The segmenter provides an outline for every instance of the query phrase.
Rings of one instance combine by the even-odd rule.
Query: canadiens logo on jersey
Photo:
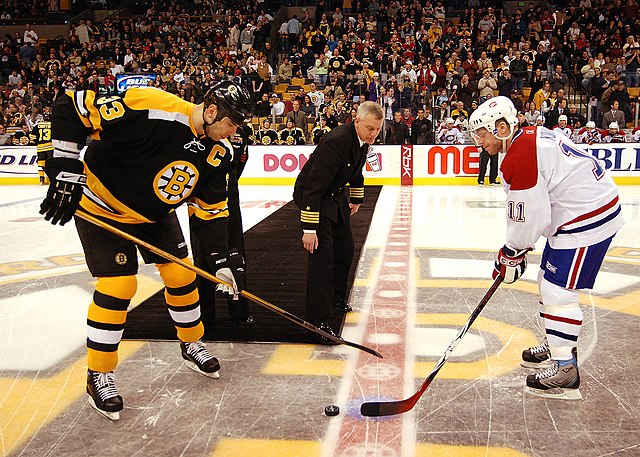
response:
[[[187,162],[177,161],[168,165],[157,174],[154,180],[154,190],[157,196],[165,202],[170,204],[178,202],[188,197],[196,183],[198,178],[198,171],[193,165]]]
[[[193,153],[196,153],[201,152],[205,150],[205,146],[199,141],[196,139],[194,139],[184,145],[184,149],[189,150]]]

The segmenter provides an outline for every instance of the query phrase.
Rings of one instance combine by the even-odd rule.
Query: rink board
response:
[[[479,170],[479,155],[477,147],[470,145],[374,145],[371,150],[376,154],[380,169],[374,172],[370,165],[366,164],[364,173],[367,185],[425,185],[474,184]],[[249,151],[249,158],[240,183],[247,185],[292,185],[315,146],[250,146]],[[640,185],[640,143],[583,145],[586,151],[601,161],[610,172],[618,184]],[[38,179],[36,147],[0,146],[0,184],[15,184],[36,183]]]

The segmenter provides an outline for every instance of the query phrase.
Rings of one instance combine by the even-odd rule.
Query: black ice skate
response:
[[[522,352],[522,359],[521,366],[527,368],[534,368],[538,369],[550,366],[551,362],[550,358],[551,356],[546,336],[542,343],[537,346],[526,349]]]
[[[572,359],[565,361],[552,360],[552,366],[539,371],[533,375],[526,376],[526,389],[527,393],[538,396],[549,398],[572,400],[581,400],[582,396],[579,390],[580,380],[577,359],[577,348],[572,348]]]
[[[88,370],[87,375],[87,383],[86,390],[90,398],[90,404],[100,413],[112,421],[117,421],[119,418],[119,413],[123,408],[123,401],[116,388],[115,383],[115,377],[113,372],[99,372]]]
[[[191,369],[206,376],[213,378],[219,378],[219,372],[220,366],[218,361],[214,356],[209,353],[204,344],[200,341],[189,343],[181,342],[180,344],[182,356],[187,366]]]

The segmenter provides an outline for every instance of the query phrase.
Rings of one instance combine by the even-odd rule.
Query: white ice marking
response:
[[[66,286],[36,292],[24,293],[11,297],[0,299],[0,370],[15,371],[25,370],[32,371],[44,370],[54,366],[86,344],[86,329],[87,309],[91,299],[91,293],[78,286]]]

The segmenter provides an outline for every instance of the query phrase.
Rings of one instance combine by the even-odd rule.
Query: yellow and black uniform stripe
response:
[[[32,131],[32,135],[34,136],[36,144],[37,156],[38,171],[41,181],[45,180],[44,166],[47,159],[53,157],[53,148],[51,132],[51,121],[43,121],[37,122]]]
[[[169,312],[176,328],[178,337],[181,341],[188,342],[193,342],[198,340],[204,335],[204,328],[200,319],[201,315],[200,310],[199,296],[197,287],[196,276],[192,271],[174,263],[168,263],[164,264],[156,264],[165,285],[165,299],[167,303]],[[185,261],[191,262],[187,258]]]
[[[225,178],[233,155],[229,140],[215,141],[207,137],[199,137],[192,120],[194,105],[166,92],[152,88],[132,88],[120,96],[101,96],[92,91],[68,92],[56,102],[52,122],[53,144],[73,144],[84,145],[88,135],[94,140],[89,143],[84,158],[88,186],[80,205],[86,210],[103,217],[125,223],[147,223],[161,219],[185,201],[196,198],[202,202],[202,207],[219,205],[225,200],[226,184]]]
[[[283,145],[302,145],[306,143],[302,129],[298,127],[294,127],[293,129],[283,129],[279,134],[279,144]]]
[[[322,127],[321,126],[317,126],[312,130],[311,135],[313,144],[319,144],[323,136],[327,133],[331,131],[331,129],[330,128],[326,126]]]
[[[135,276],[121,276],[117,277],[98,278],[98,283],[88,310],[87,327],[88,368],[95,371],[106,372],[114,370],[118,363],[117,351],[124,329],[129,304],[137,289],[137,281]]]
[[[257,144],[266,145],[275,145],[279,144],[279,139],[278,134],[275,130],[271,129],[264,129],[258,131],[256,135],[256,140]]]

